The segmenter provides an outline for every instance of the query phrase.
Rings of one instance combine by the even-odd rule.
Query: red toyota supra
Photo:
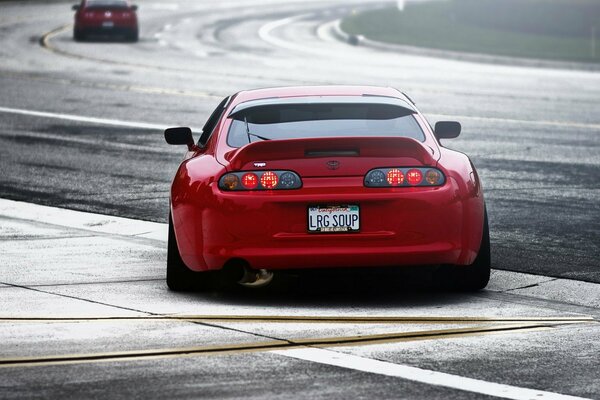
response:
[[[165,138],[169,144],[187,145],[188,151],[175,176],[171,190],[167,270],[167,284],[171,290],[188,290],[195,287],[209,287],[216,277],[228,277],[248,286],[267,284],[277,271],[328,268],[371,268],[433,265],[451,271],[453,286],[465,290],[479,290],[487,285],[490,273],[490,245],[486,210],[480,180],[472,163],[466,155],[443,147],[439,140],[457,137],[461,129],[459,122],[439,121],[433,130],[408,96],[392,88],[349,86],[277,88],[243,91],[224,99],[208,119],[198,140],[194,141],[191,129],[182,127],[166,129]]]

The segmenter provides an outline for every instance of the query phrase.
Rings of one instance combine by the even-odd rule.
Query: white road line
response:
[[[468,120],[492,122],[507,123],[518,124],[533,125],[550,126],[570,128],[576,128],[600,130],[600,124],[590,124],[573,122],[563,121],[532,120],[526,120],[509,118],[495,117],[462,116],[458,115],[436,114],[426,113],[426,116],[433,119],[439,119]]]
[[[274,30],[295,22],[312,14],[303,14],[269,22],[260,27],[258,34],[262,40],[273,45],[290,50],[315,54],[323,54],[323,52],[311,47],[301,45],[278,38],[270,33]],[[582,123],[563,121],[546,121],[524,120],[508,118],[494,117],[460,116],[456,116],[440,114],[427,114],[428,116],[439,119],[458,119],[520,124],[562,127],[600,130],[600,124],[589,123]],[[334,40],[329,32],[332,28],[330,27],[338,21],[332,21],[320,25],[317,29],[317,37],[324,41],[330,41]]]
[[[48,118],[59,119],[81,122],[85,122],[104,125],[149,129],[163,130],[171,126],[150,123],[126,121],[111,119],[107,119],[66,114],[19,109],[3,107],[0,107],[0,113],[8,113]],[[426,113],[427,118],[440,120],[444,119],[463,120],[468,120],[492,122],[532,125],[588,129],[600,130],[600,124],[589,124],[561,121],[546,121],[524,120],[495,117],[485,117],[438,114]],[[147,93],[153,93],[161,89],[144,88]]]
[[[300,20],[312,14],[303,14],[296,16],[285,18],[267,23],[260,27],[258,34],[262,40],[275,46],[295,51],[314,54],[322,54],[322,52],[316,51],[313,48],[296,44],[291,42],[274,37],[271,33],[274,30],[278,28]]]
[[[12,108],[0,107],[0,112],[5,113],[33,116],[47,118],[67,120],[79,122],[84,122],[96,124],[116,126],[136,128],[147,129],[151,129],[164,130],[170,126],[163,125],[140,122],[134,122],[112,119],[108,119],[92,117],[88,117],[69,114],[36,111]]]
[[[544,391],[524,388],[458,376],[450,374],[371,359],[324,349],[312,348],[297,349],[272,351],[272,353],[292,358],[371,373],[401,378],[430,385],[439,386],[502,398],[517,400],[532,400],[536,399],[555,400],[582,399],[582,398]]]

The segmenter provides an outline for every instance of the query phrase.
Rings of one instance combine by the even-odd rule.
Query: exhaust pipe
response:
[[[272,281],[274,276],[273,272],[265,269],[254,270],[244,265],[243,272],[243,277],[237,282],[242,286],[255,288],[267,286]]]
[[[229,260],[223,268],[222,272],[224,280],[228,282],[234,282],[242,286],[247,287],[256,288],[266,286],[273,281],[274,273],[265,269],[252,269],[245,260],[237,258]]]

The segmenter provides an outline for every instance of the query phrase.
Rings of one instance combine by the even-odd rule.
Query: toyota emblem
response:
[[[339,161],[333,160],[331,160],[326,163],[328,169],[334,170],[338,169],[340,164]]]

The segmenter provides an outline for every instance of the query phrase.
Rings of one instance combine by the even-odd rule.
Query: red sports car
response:
[[[105,36],[109,35],[114,36],[116,35],[124,37],[130,41],[137,41],[139,36],[139,29],[136,11],[138,6],[130,4],[127,0],[82,0],[80,5],[75,5],[71,8],[75,10],[74,39],[78,41],[85,40],[89,35]]]
[[[349,86],[275,88],[244,91],[224,99],[210,116],[196,143],[189,128],[172,128],[165,131],[165,139],[170,144],[187,145],[188,151],[175,176],[171,190],[167,271],[167,284],[171,290],[186,290],[200,286],[208,287],[218,279],[235,279],[247,286],[268,283],[275,271],[323,268],[390,267],[433,265],[449,271],[454,288],[477,290],[486,286],[490,276],[490,249],[487,217],[480,179],[467,155],[441,147],[439,140],[457,137],[462,129],[458,122],[438,122],[433,130],[408,96],[392,88]]]

